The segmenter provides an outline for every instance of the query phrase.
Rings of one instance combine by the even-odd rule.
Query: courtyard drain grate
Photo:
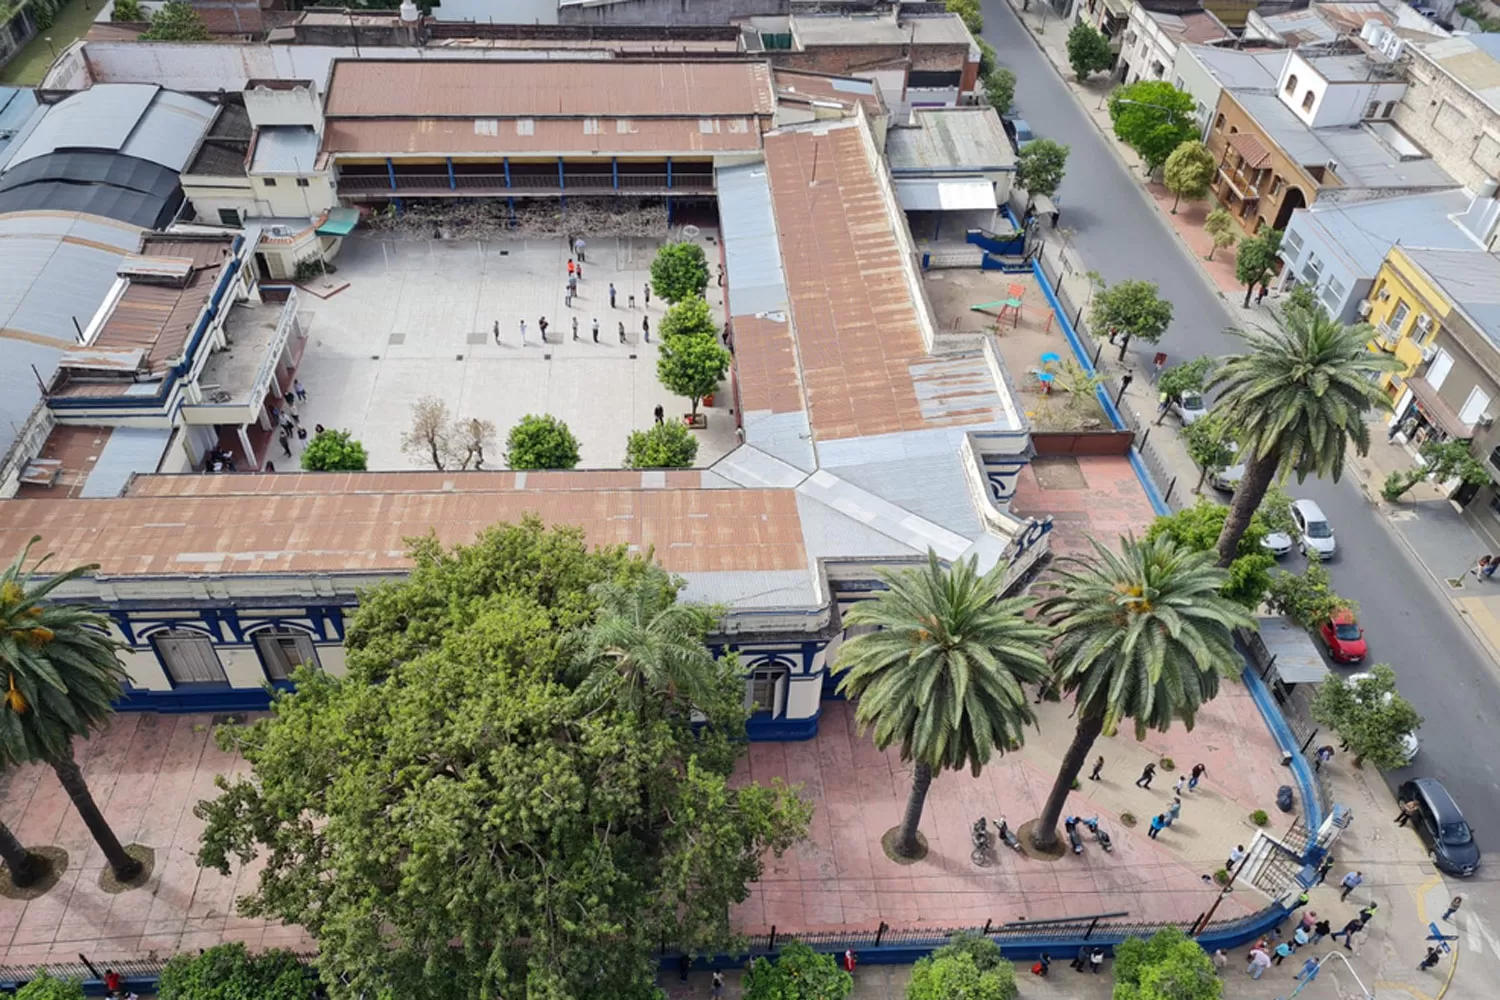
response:
[[[388,345],[393,346],[405,344],[406,334],[402,333],[393,333],[389,335]]]

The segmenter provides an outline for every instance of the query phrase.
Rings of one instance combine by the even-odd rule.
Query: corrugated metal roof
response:
[[[783,312],[788,308],[786,284],[782,270],[768,172],[763,162],[751,165],[719,169],[717,175],[720,226],[725,253],[727,282],[731,292],[730,305],[735,315]]]
[[[886,137],[886,156],[893,172],[929,169],[993,170],[1015,168],[1016,158],[998,116],[989,108],[923,109],[913,110],[911,127],[892,127]]]
[[[319,151],[319,137],[312,128],[303,126],[287,126],[283,127],[263,127],[257,131],[250,170],[251,174],[286,173],[306,174],[312,171]]]
[[[209,102],[182,93],[159,89],[150,105],[137,122],[127,142],[118,150],[123,154],[157,163],[181,173],[213,121],[217,107]],[[92,93],[97,87],[83,93]]]
[[[758,61],[510,61],[336,60],[329,85],[325,110],[327,117],[366,116],[504,118],[509,117],[623,117],[771,115],[774,111],[769,65]]]
[[[893,182],[902,207],[905,211],[943,211],[996,210],[997,204],[994,182],[983,178],[961,179],[914,178],[898,179]]]
[[[120,427],[114,429],[87,478],[80,494],[82,498],[119,497],[133,475],[155,473],[173,433],[171,428],[140,428]]]
[[[19,135],[24,126],[38,110],[38,104],[33,90],[28,88],[0,87],[0,169],[3,169],[6,150]]]
[[[149,84],[100,84],[70,96],[52,107],[12,157],[10,167],[59,150],[76,149],[108,150],[156,163],[177,172],[183,168],[213,119],[215,106],[206,101]]]
[[[755,151],[761,146],[760,120],[752,117],[726,118],[662,118],[470,119],[398,118],[393,120],[333,119],[326,122],[322,150],[338,155],[524,155],[528,153],[604,155],[637,153],[688,154],[698,152]]]

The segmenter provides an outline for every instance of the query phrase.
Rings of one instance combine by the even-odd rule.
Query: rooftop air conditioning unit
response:
[[[1486,412],[1481,414],[1477,422],[1480,426],[1489,427],[1495,422],[1495,415],[1489,412]]]
[[[1418,317],[1415,324],[1416,328],[1424,333],[1431,330],[1433,323],[1431,316],[1424,314]]]
[[[1435,356],[1437,352],[1437,348],[1432,345],[1428,345],[1421,348],[1421,358],[1422,362],[1430,362]]]

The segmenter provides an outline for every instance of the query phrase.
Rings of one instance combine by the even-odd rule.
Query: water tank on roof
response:
[[[1493,178],[1486,178],[1476,187],[1476,194],[1479,199],[1483,199],[1494,198],[1500,189],[1500,182]]]
[[[415,3],[410,0],[403,0],[399,8],[399,15],[402,22],[409,24],[416,22],[420,17],[419,9]]]

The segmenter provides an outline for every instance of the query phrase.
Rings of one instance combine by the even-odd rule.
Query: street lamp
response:
[[[52,58],[55,63],[57,55],[51,35],[43,37],[47,43],[51,52]]]

